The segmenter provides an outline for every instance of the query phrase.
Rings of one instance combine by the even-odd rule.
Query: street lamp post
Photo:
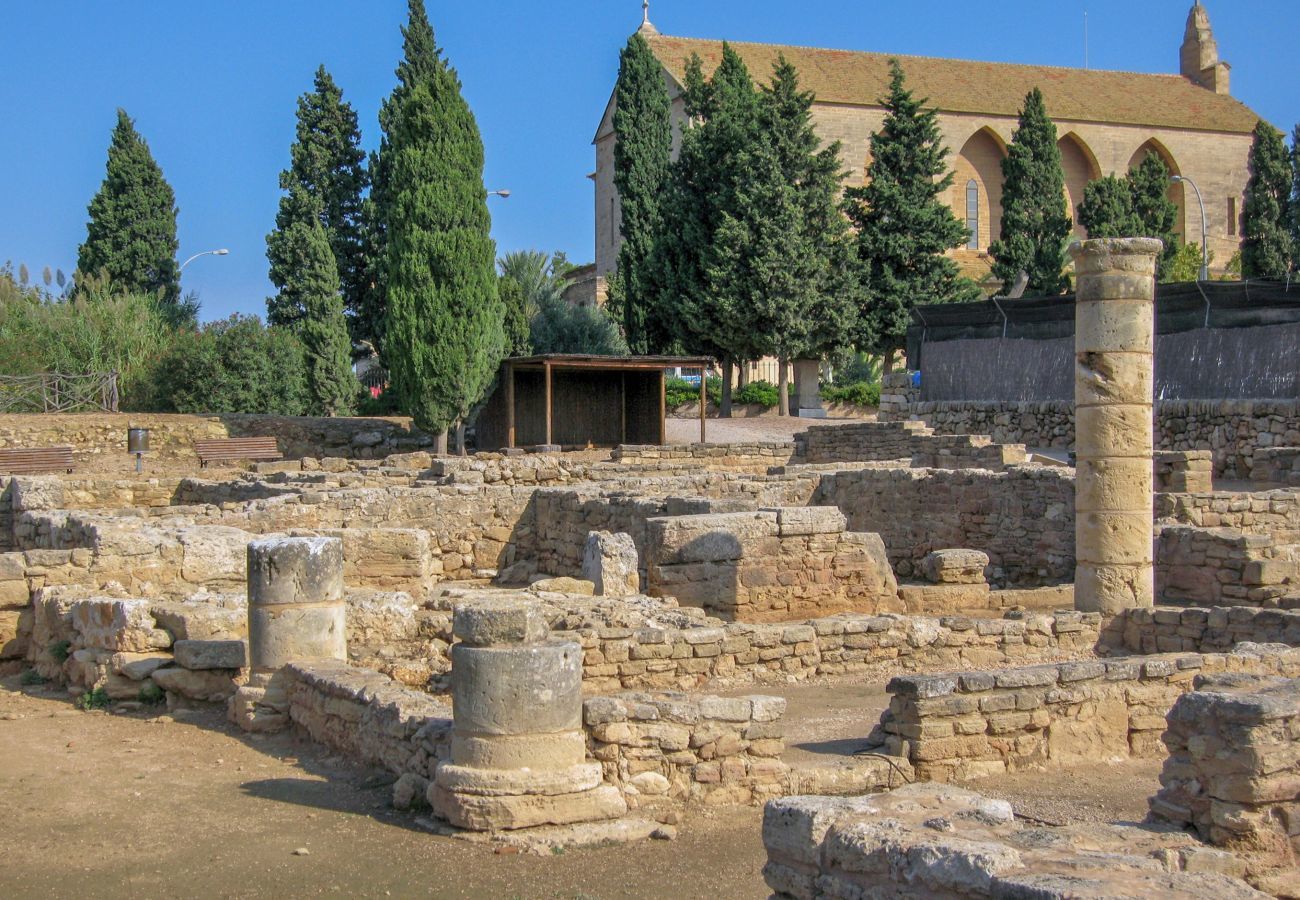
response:
[[[1195,182],[1189,177],[1174,174],[1171,178],[1172,183],[1185,183],[1190,185],[1196,194],[1201,213],[1202,253],[1202,264],[1199,277],[1199,281],[1209,281],[1208,260],[1208,233],[1206,212],[1201,192]]]
[[[499,190],[486,192],[488,197],[495,196],[504,199],[508,199],[511,195],[511,191],[508,189]]]
[[[179,271],[181,271],[192,262],[200,257],[208,255],[223,256],[228,255],[231,251],[224,249],[218,249],[206,251],[196,254],[185,260],[181,265]]]

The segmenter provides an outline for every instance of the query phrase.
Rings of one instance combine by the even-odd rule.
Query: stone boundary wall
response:
[[[1246,533],[1228,528],[1197,528],[1189,526],[1165,526],[1160,528],[1156,544],[1156,597],[1161,602],[1184,602],[1202,606],[1300,607],[1300,561],[1293,546],[1279,544],[1271,535]]]
[[[276,436],[286,457],[331,456],[354,458],[381,458],[391,454],[430,448],[432,439],[414,429],[409,418],[322,418],[237,414],[201,415],[126,413],[119,414],[87,413],[83,414],[0,415],[0,448],[72,444],[75,458],[82,463],[100,456],[126,455],[127,427],[142,427],[150,430],[151,456],[164,460],[195,460],[194,440],[249,436]]]
[[[1163,758],[1166,752],[1161,740],[1167,712],[1199,673],[1238,672],[1300,676],[1300,650],[1246,644],[1229,654],[1174,654],[1024,667],[992,672],[960,672],[940,675],[895,677],[886,687],[892,698],[875,736],[888,754],[907,758],[916,768],[918,779],[938,781],[963,780],[1027,769],[1057,769],[1080,763],[1130,758]]]
[[[648,544],[642,557],[647,576],[647,595],[675,597],[683,606],[699,607],[726,621],[775,622],[846,612],[903,612],[896,581],[879,535],[845,532],[846,519],[839,510],[827,507],[795,507],[746,512],[654,518],[647,521]]]
[[[1252,459],[1252,466],[1249,476],[1252,481],[1262,483],[1274,483],[1300,487],[1300,447],[1280,447],[1274,446],[1256,450]]]
[[[718,468],[732,470],[752,469],[765,472],[769,468],[796,462],[796,444],[792,442],[743,442],[722,444],[660,445],[621,445],[612,452],[612,461],[618,464],[655,467],[668,466],[697,468]]]
[[[1273,490],[1248,493],[1239,492],[1157,493],[1155,499],[1155,513],[1157,524],[1194,526],[1202,528],[1232,528],[1246,533],[1269,535],[1281,543],[1300,542],[1300,490]]]
[[[683,629],[631,628],[584,629],[571,633],[584,649],[583,673],[584,691],[590,694],[609,694],[629,690],[693,690],[715,681],[730,684],[778,682],[888,670],[935,671],[956,667],[983,668],[1092,657],[1100,636],[1101,618],[1098,614],[1063,611],[1050,616],[1030,615],[1015,619],[930,618],[897,616],[842,615],[798,623],[762,625],[737,624]]]
[[[1300,610],[1286,611],[1237,606],[1233,607],[1129,609],[1113,620],[1103,634],[1103,642],[1120,650],[1140,654],[1175,652],[1227,652],[1240,643],[1273,643],[1300,647]]]
[[[1214,475],[1244,479],[1250,476],[1255,451],[1262,448],[1300,446],[1300,401],[1248,400],[1219,401],[1177,400],[1156,402],[1156,442],[1158,451],[1211,450],[1214,454]],[[1074,441],[1074,404],[1066,402],[1013,403],[1009,402],[915,402],[888,414],[882,407],[881,420],[920,418],[938,434],[989,435],[995,442],[1023,444],[1033,448],[1071,448]]]
[[[1074,580],[1074,481],[1072,469],[1040,466],[1013,466],[1002,472],[972,469],[869,469],[824,473],[812,503],[838,507],[847,517],[850,531],[880,533],[895,571],[903,578],[913,576],[921,559],[933,550],[952,548],[976,549],[989,555],[993,568],[992,582],[999,585],[1037,586]]]
[[[931,433],[924,423],[908,421],[891,422],[864,422],[845,425],[814,425],[795,437],[796,452],[802,462],[811,464],[862,461],[882,461],[908,459],[920,449],[916,438]]]
[[[1157,451],[1154,455],[1154,492],[1187,493],[1208,493],[1213,491],[1213,452],[1206,450],[1191,450],[1187,451]]]
[[[589,756],[601,762],[606,783],[616,785],[629,795],[629,805],[635,808],[643,800],[665,796],[684,803],[747,804],[787,793],[789,767],[779,759],[785,749],[782,717],[786,708],[785,698],[758,696],[726,698],[675,693],[661,694],[627,693],[585,699],[584,714]]]

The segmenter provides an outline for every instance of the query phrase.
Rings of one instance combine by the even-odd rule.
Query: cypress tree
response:
[[[1248,162],[1250,176],[1247,186],[1243,211],[1242,271],[1245,278],[1278,278],[1286,276],[1290,268],[1293,251],[1290,199],[1294,183],[1291,162],[1282,133],[1261,120],[1256,127]]]
[[[127,113],[119,108],[108,154],[105,180],[90,204],[86,240],[79,250],[78,269],[85,276],[107,275],[116,285],[129,292],[157,293],[166,304],[177,305],[180,299],[179,268],[175,258],[178,245],[176,230],[177,211],[174,193]]]
[[[1291,231],[1293,246],[1293,260],[1292,264],[1295,271],[1300,271],[1300,124],[1296,124],[1292,136],[1291,159],[1293,175],[1293,185],[1290,204],[1291,220]]]
[[[422,0],[409,0],[410,20],[403,30],[406,56],[398,68],[399,85],[384,106],[383,187],[382,217],[385,240],[386,319],[383,353],[399,397],[419,428],[437,435],[464,421],[490,388],[505,352],[504,313],[497,292],[495,257],[483,178],[484,151],[476,121],[462,94],[458,77],[437,48]]]
[[[507,355],[513,357],[528,356],[531,352],[530,322],[527,305],[527,298],[521,284],[509,275],[501,274],[498,286],[500,299],[504,309],[504,327]]]
[[[1036,87],[1027,96],[1007,158],[1002,161],[1004,180],[1001,237],[989,249],[995,261],[991,272],[1009,289],[1022,270],[1029,275],[1028,294],[1053,295],[1062,293],[1068,283],[1063,271],[1065,263],[1065,242],[1072,228],[1071,217],[1066,214],[1064,176],[1055,125],[1049,117],[1041,91]]]
[[[611,311],[620,318],[631,352],[642,354],[661,349],[665,339],[661,317],[653,307],[656,297],[651,256],[662,221],[660,206],[669,171],[672,141],[670,103],[661,67],[644,36],[634,33],[621,53],[613,122],[616,139],[614,151],[614,183],[620,197],[622,243],[619,253]]]
[[[362,214],[364,190],[370,185],[355,112],[323,65],[316,71],[313,90],[302,95],[298,100],[296,138],[291,148],[291,166],[280,174],[280,188],[288,193],[280,201],[275,230],[266,238],[271,280],[280,293],[268,303],[268,322],[273,325],[292,325],[300,320],[305,310],[286,301],[293,293],[291,282],[302,274],[295,271],[287,233],[293,224],[317,221],[324,227],[335,262],[344,305],[349,314],[355,337],[370,340],[373,330],[363,318],[365,281],[364,242]]]
[[[1142,236],[1143,226],[1134,209],[1134,192],[1128,180],[1111,175],[1090,182],[1085,189],[1083,199],[1077,211],[1079,223],[1086,229],[1090,238],[1114,238]]]
[[[282,298],[304,312],[296,326],[304,348],[308,386],[315,411],[328,416],[349,415],[354,412],[359,386],[351,366],[351,342],[348,335],[336,264],[326,231],[319,221],[313,219],[307,222],[294,222],[281,236],[281,251],[293,269],[294,277],[282,292]]]
[[[897,60],[891,60],[890,94],[879,102],[888,110],[882,126],[870,139],[871,158],[865,186],[845,190],[844,211],[857,230],[857,254],[861,275],[858,349],[893,356],[903,345],[914,305],[975,299],[979,291],[973,283],[961,277],[955,262],[944,255],[947,250],[964,245],[970,234],[941,196],[951,187],[953,176],[945,161],[949,151],[941,142],[937,113],[906,88],[905,75]]]
[[[1178,207],[1168,196],[1170,181],[1170,172],[1161,158],[1154,153],[1148,153],[1140,164],[1129,171],[1127,178],[1132,199],[1132,206],[1139,223],[1140,230],[1129,236],[1136,236],[1157,238],[1164,242],[1164,250],[1159,263],[1158,277],[1162,280],[1167,277],[1174,258],[1178,251],[1180,243],[1176,230]]]

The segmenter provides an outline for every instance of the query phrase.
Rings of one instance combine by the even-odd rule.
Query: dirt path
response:
[[[7,898],[116,897],[377,897],[576,898],[699,897],[758,898],[769,896],[762,879],[761,810],[748,808],[690,815],[675,842],[647,842],[550,856],[496,855],[490,848],[429,834],[387,806],[389,775],[361,770],[291,735],[249,740],[231,730],[217,712],[181,713],[175,717],[77,712],[57,694],[29,695],[18,691],[16,678],[0,679],[0,797],[4,797],[5,851],[0,868],[0,896]]]

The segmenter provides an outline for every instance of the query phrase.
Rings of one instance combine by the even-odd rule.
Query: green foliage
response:
[[[146,705],[157,706],[165,702],[166,696],[166,692],[151,680],[141,688],[137,696],[137,700]]]
[[[878,383],[858,382],[822,386],[820,392],[821,400],[830,403],[839,403],[863,406],[879,406],[882,386]]]
[[[258,413],[296,416],[306,414],[311,407],[303,342],[288,329],[266,328],[256,316],[236,316],[207,324],[197,331],[180,334],[159,366],[158,389],[162,410],[186,413]]]
[[[664,349],[665,340],[663,315],[658,311],[652,257],[654,243],[662,227],[661,204],[669,174],[672,139],[670,102],[661,66],[642,34],[633,34],[621,54],[613,126],[617,138],[614,151],[614,183],[620,197],[622,242],[617,263],[617,289],[611,294],[612,312],[620,319],[628,344],[634,353],[643,354]]]
[[[1159,262],[1158,276],[1163,278],[1180,244],[1180,239],[1176,231],[1178,205],[1169,199],[1170,173],[1163,160],[1156,153],[1148,153],[1140,164],[1129,171],[1127,179],[1131,194],[1133,209],[1141,227],[1134,235],[1160,239],[1164,244],[1164,251]]]
[[[512,357],[527,356],[531,351],[530,328],[527,297],[521,285],[512,278],[501,276],[498,283],[498,293],[505,311],[504,325],[507,353]]]
[[[1281,132],[1262,120],[1256,126],[1248,163],[1250,174],[1243,209],[1243,275],[1247,278],[1280,278],[1286,276],[1291,266],[1294,247],[1291,231],[1292,225],[1290,202],[1294,181],[1290,158]]]
[[[1120,238],[1142,236],[1142,224],[1133,208],[1133,195],[1127,180],[1111,175],[1090,182],[1085,189],[1083,199],[1077,210],[1078,222],[1086,228],[1090,238]]]
[[[53,660],[60,664],[64,663],[71,656],[71,641],[63,640],[53,642],[47,647],[47,651]]]
[[[665,404],[668,410],[672,410],[690,403],[698,402],[699,396],[699,389],[697,384],[693,384],[681,378],[675,377],[668,377],[665,383]],[[706,384],[706,393],[709,388]]]
[[[384,106],[383,123],[381,210],[385,240],[386,319],[383,348],[384,359],[402,403],[420,429],[437,434],[466,419],[493,382],[505,351],[504,312],[498,296],[494,249],[483,181],[484,150],[476,121],[462,95],[458,77],[439,52],[421,0],[410,0],[410,21],[405,30],[405,57],[398,69],[399,85]]]
[[[995,261],[991,274],[1004,281],[1004,288],[1009,290],[1021,271],[1029,275],[1027,294],[1044,296],[1061,294],[1069,282],[1064,274],[1066,241],[1070,234],[1072,223],[1064,208],[1064,176],[1055,125],[1048,116],[1042,92],[1035,87],[1027,96],[1007,158],[1002,161],[1004,179],[1001,236],[989,249]]]
[[[109,697],[103,687],[97,687],[90,691],[84,693],[79,696],[76,702],[77,707],[83,710],[103,710],[108,708],[111,702]]]
[[[283,234],[283,246],[287,256],[296,260],[295,278],[284,286],[281,296],[290,297],[303,314],[296,327],[305,353],[307,381],[312,401],[311,412],[328,416],[352,415],[360,386],[351,367],[351,345],[343,309],[343,300],[338,290],[338,274],[325,229],[318,221],[294,222]]]
[[[268,301],[268,322],[273,325],[293,325],[305,315],[297,282],[303,277],[298,245],[289,232],[294,224],[309,225],[316,221],[323,227],[336,268],[336,278],[356,339],[373,339],[374,325],[364,319],[365,280],[363,194],[369,183],[356,115],[323,65],[316,72],[313,90],[298,99],[296,139],[291,148],[291,167],[280,174],[280,187],[288,193],[280,200],[275,231],[266,237],[271,280],[280,292]]]
[[[559,297],[542,297],[539,301],[539,309],[530,324],[532,350],[533,354],[565,354],[628,355],[628,348],[617,327],[603,309],[569,304]]]
[[[953,176],[946,162],[949,151],[942,143],[937,113],[906,88],[902,67],[894,59],[889,96],[880,101],[888,111],[880,130],[871,136],[871,158],[865,187],[846,189],[844,211],[857,229],[857,257],[860,270],[860,316],[856,344],[859,350],[885,353],[903,348],[912,310],[918,304],[945,303],[975,299],[979,293],[968,279],[961,279],[955,262],[944,255],[947,250],[964,245],[970,235],[964,223],[955,216],[943,195],[951,186]]]
[[[145,142],[124,110],[120,109],[109,149],[105,179],[99,191],[90,203],[86,242],[80,247],[78,269],[82,276],[106,276],[128,293],[158,294],[164,302],[176,304],[180,299],[179,268],[175,258],[177,249],[175,196]]]
[[[38,686],[48,683],[48,679],[39,674],[35,669],[28,669],[23,672],[20,677],[20,684],[24,686]]]
[[[1292,268],[1300,272],[1300,124],[1297,124],[1292,134],[1291,161],[1293,176],[1293,183],[1290,201],[1292,250]]]
[[[22,288],[6,267],[0,270],[0,375],[28,375],[40,373],[81,374],[119,372],[119,393],[124,410],[149,410],[156,404],[153,387],[160,354],[171,342],[173,333],[168,318],[176,310],[153,295],[124,293],[103,279],[86,279],[74,299],[64,299],[33,288]]]
[[[1202,249],[1200,244],[1183,244],[1176,249],[1174,254],[1164,267],[1163,273],[1160,279],[1162,283],[1176,283],[1195,282],[1199,280],[1202,263]],[[1209,259],[1212,264],[1215,255],[1212,250],[1209,255]]]
[[[757,405],[767,409],[775,408],[779,401],[779,387],[765,380],[756,380],[748,383],[733,394],[733,402],[740,405]]]
[[[362,391],[357,408],[357,415],[364,417],[389,417],[402,415],[399,399],[395,391],[385,390],[376,397],[367,390]]]
[[[765,380],[756,380],[735,391],[732,398],[733,403],[740,405],[755,405],[767,409],[775,408],[779,401],[779,387]],[[671,377],[665,382],[666,407],[671,410],[690,404],[697,404],[699,400],[699,389],[698,382],[692,383],[681,378]],[[707,378],[705,388],[707,401],[717,406],[721,401],[721,379],[715,376]]]

